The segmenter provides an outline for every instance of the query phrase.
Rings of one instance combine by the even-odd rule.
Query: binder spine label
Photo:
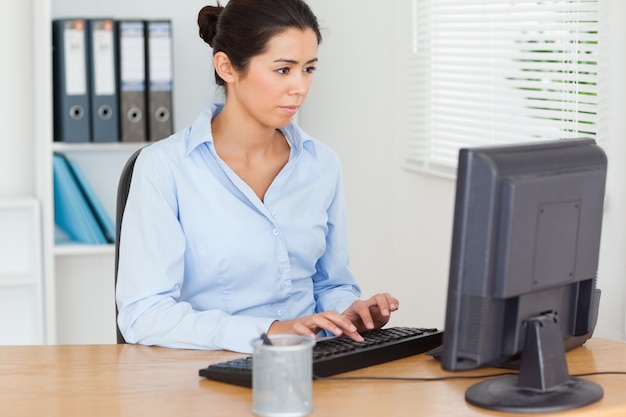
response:
[[[114,50],[114,44],[113,25],[112,20],[94,21],[93,41],[92,45],[93,51],[94,67],[93,71],[94,75],[94,87],[96,95],[114,95],[116,91]]]
[[[172,48],[172,39],[170,31],[170,23],[162,22],[149,22],[149,57],[150,91],[172,91],[172,58],[171,54]]]
[[[74,20],[66,23],[65,27],[64,46],[65,53],[64,57],[65,63],[65,83],[66,89],[65,93],[70,96],[77,95],[85,95],[87,92],[87,75],[85,65],[86,56],[85,33],[84,20]]]
[[[122,22],[120,28],[120,55],[121,53],[120,73],[121,89],[125,91],[145,91],[145,61],[144,63],[145,49],[144,30],[143,23],[137,22]]]

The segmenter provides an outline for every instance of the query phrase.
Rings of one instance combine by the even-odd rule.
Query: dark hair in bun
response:
[[[226,6],[221,6],[219,0],[216,6],[206,6],[201,9],[198,16],[199,36],[209,45],[213,48],[213,53],[224,52],[229,58],[234,68],[241,72],[245,72],[251,58],[265,52],[267,43],[272,37],[291,28],[297,28],[303,30],[310,28],[317,35],[318,45],[322,39],[317,19],[307,4],[302,0],[229,0]],[[225,86],[224,80],[215,71],[215,80],[218,85]]]

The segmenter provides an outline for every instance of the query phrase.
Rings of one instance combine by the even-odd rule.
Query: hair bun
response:
[[[213,40],[216,34],[218,20],[220,15],[224,9],[218,2],[218,6],[204,6],[200,11],[198,15],[199,36],[208,44],[213,48]]]

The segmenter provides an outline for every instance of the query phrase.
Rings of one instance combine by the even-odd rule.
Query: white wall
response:
[[[326,29],[319,54],[320,60],[313,87],[301,116],[301,126],[316,137],[328,143],[339,153],[344,167],[351,234],[352,267],[363,287],[365,295],[380,291],[388,291],[400,297],[401,308],[392,321],[397,324],[443,327],[454,197],[453,181],[410,172],[402,168],[407,128],[405,87],[406,83],[406,52],[410,47],[410,0],[387,2],[364,0],[308,0]],[[598,283],[603,292],[597,336],[625,340],[624,328],[626,289],[624,285],[625,227],[622,214],[626,212],[625,171],[620,160],[626,149],[623,134],[626,130],[626,94],[624,90],[624,64],[626,60],[623,45],[626,33],[620,20],[626,14],[626,3],[619,0],[604,0],[605,14],[611,18],[604,36],[612,45],[609,64],[603,73],[603,90],[619,91],[603,122],[603,137],[610,163],[600,268]]]
[[[34,93],[32,88],[33,72],[33,52],[32,1],[21,1],[17,2],[4,1],[0,3],[0,16],[4,16],[3,23],[0,27],[0,49],[2,56],[2,64],[0,68],[0,124],[2,131],[0,138],[0,198],[34,195],[34,178],[35,174],[33,153],[34,145],[34,125],[37,121],[33,119]]]
[[[604,0],[603,17],[607,23],[601,33],[601,40],[607,61],[601,70],[600,94],[606,94],[611,98],[605,109],[606,113],[601,122],[601,138],[608,156],[609,165],[607,181],[607,191],[598,283],[603,292],[600,308],[600,315],[596,335],[622,340],[626,340],[626,279],[626,167],[623,160],[626,153],[626,81],[623,76],[626,72],[626,50],[623,46],[626,39],[626,28],[622,21],[626,13],[626,3],[621,0]]]

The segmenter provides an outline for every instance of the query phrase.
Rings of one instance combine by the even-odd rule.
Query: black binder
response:
[[[93,142],[115,142],[119,140],[119,124],[118,89],[116,75],[117,68],[116,35],[113,19],[87,19],[87,32],[89,64],[89,75],[91,118],[91,138]]]
[[[53,62],[54,140],[68,142],[88,142],[90,138],[90,115],[88,80],[86,28],[86,23],[84,19],[57,19],[52,22]]]
[[[148,141],[155,141],[169,136],[173,133],[172,108],[173,73],[172,44],[172,25],[170,20],[151,20],[146,22],[146,63],[148,126]]]
[[[147,140],[146,103],[145,36],[145,25],[143,20],[117,20],[116,24],[118,47],[118,67],[120,123],[120,142],[141,142]]]

